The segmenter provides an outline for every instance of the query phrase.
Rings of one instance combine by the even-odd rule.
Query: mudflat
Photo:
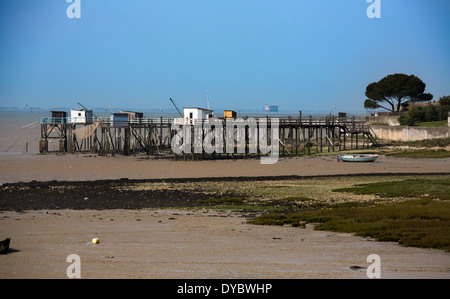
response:
[[[448,173],[450,168],[450,158],[432,159],[401,158],[382,156],[374,163],[353,163],[337,162],[336,157],[312,157],[280,158],[278,162],[272,165],[262,165],[259,159],[235,159],[188,161],[175,161],[171,159],[156,159],[145,156],[101,156],[86,154],[82,155],[28,154],[13,154],[3,153],[0,157],[1,168],[0,173],[0,183],[23,181],[49,181],[53,180],[66,181],[76,181],[118,179],[124,178],[135,179],[190,178],[280,176],[303,176],[361,174],[419,173]]]
[[[71,264],[66,258],[73,253],[80,257],[80,278],[287,278],[367,278],[367,255],[378,254],[381,259],[381,278],[450,278],[450,254],[438,250],[401,247],[394,243],[376,242],[370,239],[355,237],[350,234],[316,231],[309,224],[303,229],[285,226],[281,227],[252,225],[246,223],[246,218],[239,212],[200,209],[186,210],[120,210],[42,210],[21,212],[7,211],[0,213],[1,234],[11,236],[11,249],[9,254],[0,256],[0,278],[67,278],[67,270]],[[92,238],[99,238],[99,244],[92,244]]]
[[[3,186],[0,202],[0,238],[12,237],[9,254],[0,255],[0,278],[67,278],[67,256],[76,253],[81,259],[81,278],[366,278],[367,256],[374,253],[381,257],[381,278],[450,278],[450,255],[442,250],[406,248],[394,243],[379,242],[347,234],[316,231],[308,224],[306,228],[250,225],[246,221],[252,216],[241,211],[201,209],[195,208],[197,200],[208,199],[209,195],[169,189],[148,191],[143,198],[136,198],[126,189],[111,191],[111,186],[135,180],[207,179],[212,184],[228,184],[229,178],[240,178],[244,180],[272,179],[280,181],[294,177],[365,175],[444,173],[449,173],[450,159],[413,159],[381,156],[375,163],[338,163],[335,157],[308,157],[282,158],[274,165],[262,165],[258,159],[179,161],[142,156],[100,156],[88,154],[44,155],[36,153],[35,136],[39,136],[36,125],[32,133],[22,130],[13,135],[11,130],[2,130],[0,162],[0,182]],[[10,195],[5,185],[24,181],[16,185]],[[24,140],[32,141],[27,154],[23,148]],[[100,244],[91,244],[92,238],[99,238]],[[85,190],[76,194],[69,191]],[[181,206],[192,208],[171,208]]]

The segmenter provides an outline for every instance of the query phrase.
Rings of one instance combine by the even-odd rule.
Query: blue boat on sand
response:
[[[378,155],[366,154],[348,154],[346,155],[338,155],[338,163],[339,161],[350,162],[373,162],[378,159]]]

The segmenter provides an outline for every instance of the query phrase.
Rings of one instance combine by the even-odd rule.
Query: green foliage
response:
[[[450,96],[442,96],[441,98],[440,96],[439,102],[441,106],[450,106]]]
[[[375,194],[383,198],[402,197],[421,197],[426,196],[432,198],[437,198],[443,200],[450,200],[450,181],[448,177],[442,178],[428,178],[408,179],[401,181],[389,181],[364,184],[358,184],[348,188],[342,188],[331,190],[334,192],[351,192],[355,194]]]
[[[292,196],[284,198],[283,198],[278,201],[285,201],[290,202],[288,201],[302,202],[313,201],[313,199],[307,197],[301,196]]]
[[[418,126],[431,127],[446,127],[447,125],[447,120],[439,120],[439,121],[421,122],[417,122],[414,124]]]
[[[450,151],[443,149],[432,150],[428,149],[419,149],[415,150],[408,150],[396,151],[391,153],[387,153],[384,155],[389,156],[397,157],[414,158],[450,158]]]
[[[403,145],[411,147],[446,147],[450,145],[450,137],[448,138],[441,138],[425,139],[421,140],[409,141],[398,142],[395,144],[401,146]]]
[[[203,205],[215,205],[232,204],[236,205],[237,204],[241,204],[244,202],[245,198],[241,197],[221,197],[223,198],[215,199],[217,198],[212,198],[204,200],[198,200],[197,203]]]
[[[248,223],[263,225],[290,225],[304,228],[306,223],[316,223],[315,229],[338,232],[354,233],[359,236],[375,238],[379,241],[385,241],[398,242],[403,245],[426,248],[435,248],[450,251],[450,201],[434,201],[430,199],[420,199],[416,200],[409,200],[401,203],[355,207],[342,207],[327,209],[322,209],[286,214],[274,213],[262,215]]]
[[[438,105],[440,106],[430,104],[425,106],[415,106],[410,108],[407,113],[400,116],[398,120],[401,125],[412,126],[419,122],[431,122],[445,120],[447,119],[447,115],[450,110],[450,106],[444,105]]]
[[[376,101],[370,99],[366,99],[368,100],[365,100],[364,104],[364,108],[367,109],[375,109],[380,107],[377,103]]]
[[[419,102],[430,101],[434,96],[425,92],[426,84],[419,78],[413,75],[399,74],[393,74],[385,77],[377,82],[370,83],[366,88],[366,95],[368,98],[364,103],[364,107],[368,109],[381,108],[394,112],[399,110],[402,104],[402,103],[413,102]]]
[[[284,214],[278,213],[271,213],[269,214],[265,214],[257,217],[256,219],[248,221],[248,223],[259,225],[278,225],[276,226],[290,225],[296,227],[305,227],[305,222],[300,220],[297,213]]]
[[[317,219],[321,220],[320,224],[316,226],[316,229],[322,230],[354,233],[359,236],[375,238],[380,241],[391,241],[398,242],[405,246],[411,246],[427,248],[436,248],[450,251],[450,201],[434,201],[430,199],[416,199],[390,205],[381,205],[369,207],[348,208],[308,211],[299,216],[298,221],[304,221],[313,222]]]
[[[316,223],[315,229],[329,231],[353,233],[359,236],[375,238],[380,241],[389,241],[398,242],[403,245],[426,248],[435,248],[450,251],[450,181],[447,176],[430,178],[408,179],[401,181],[390,181],[362,184],[347,188],[335,189],[334,192],[350,192],[360,194],[376,194],[384,198],[396,198],[400,197],[415,198],[395,203],[359,202],[348,205],[342,204],[287,214],[273,213],[261,215],[249,223],[267,225],[290,225],[304,227],[306,223]]]

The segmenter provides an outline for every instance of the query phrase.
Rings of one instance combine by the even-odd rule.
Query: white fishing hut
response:
[[[211,119],[214,117],[213,112],[212,110],[195,107],[185,107],[184,110],[183,114],[184,124],[192,124],[201,123],[205,120]]]
[[[71,110],[70,119],[70,123],[75,124],[92,124],[93,122],[93,114],[92,110],[88,110],[85,109],[81,110]]]

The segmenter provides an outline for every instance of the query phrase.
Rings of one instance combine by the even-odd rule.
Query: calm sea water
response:
[[[40,125],[39,121],[41,116],[46,112],[42,111],[36,112],[24,111],[0,111],[0,155],[4,156],[28,153],[39,153],[38,142],[40,135]]]

